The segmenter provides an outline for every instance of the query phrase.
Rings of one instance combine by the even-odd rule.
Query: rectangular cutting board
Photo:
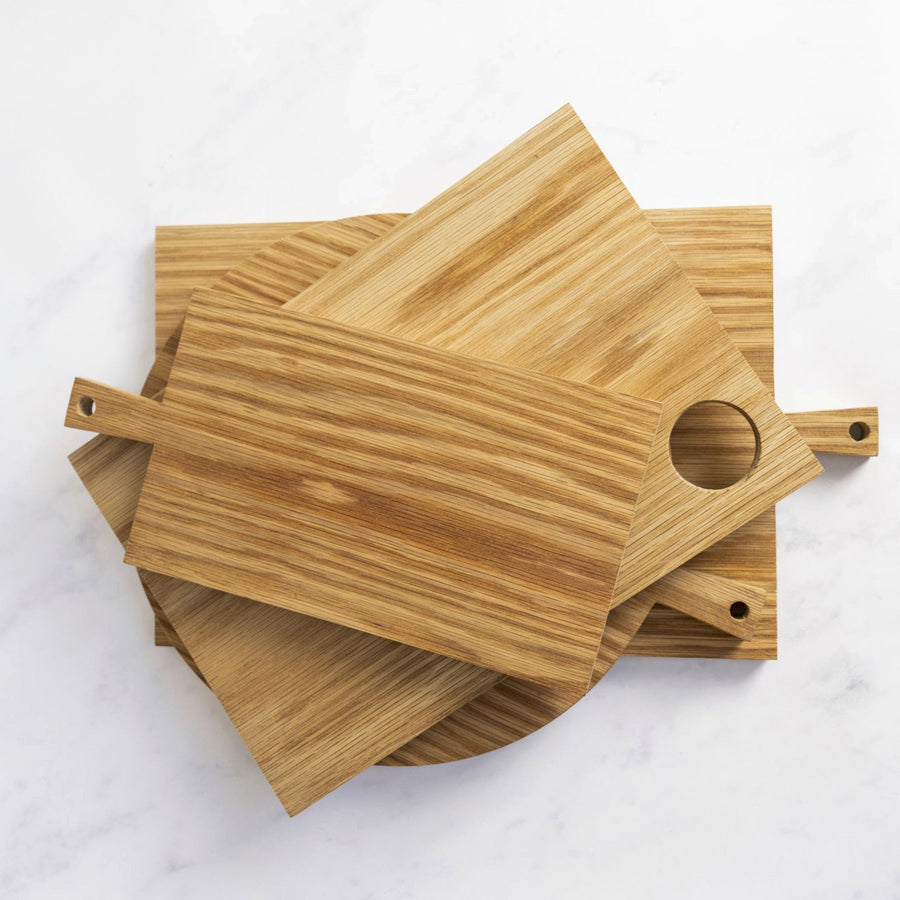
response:
[[[774,389],[773,347],[774,343],[771,210],[767,206],[645,210],[646,216],[734,342],[769,389]],[[774,659],[777,654],[777,616],[775,512],[773,507],[685,564],[688,568],[745,580],[766,590],[766,604],[752,640],[739,640],[678,611],[656,605],[627,650],[628,655],[715,657]],[[155,292],[158,342],[163,343],[182,320],[194,287],[211,287],[248,256],[276,240],[289,238],[305,227],[305,223],[262,223],[242,225],[159,226],[156,231],[156,261]],[[324,228],[313,244],[320,254],[331,246],[347,248],[347,237]],[[406,215],[385,214],[344,221],[369,228],[383,220],[390,225],[398,224]],[[304,256],[299,255],[292,265],[316,278],[322,269],[311,269]],[[260,287],[276,278],[269,267],[258,269]],[[237,277],[220,286],[238,292],[244,279]],[[157,628],[156,642],[162,646],[170,642],[162,628]],[[305,231],[313,241],[313,228]]]
[[[745,523],[821,472],[821,466],[684,274],[570,106],[564,107],[414,214],[307,288],[301,295],[304,313],[539,372],[663,402],[663,413],[620,570],[613,605],[618,604]],[[749,475],[729,488],[708,491],[679,477],[669,458],[669,432],[681,413],[694,404],[714,399],[737,407],[753,422],[759,450]]]
[[[126,561],[144,568],[249,597],[541,683],[584,689],[590,676],[659,415],[660,404],[482,362],[392,338],[210,294],[198,296],[189,310],[163,403],[78,383],[67,424],[155,443],[127,547]]]

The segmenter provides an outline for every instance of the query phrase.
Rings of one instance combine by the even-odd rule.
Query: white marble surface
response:
[[[622,3],[362,2],[78,3],[8,0],[0,6],[0,280],[5,323],[0,333],[7,425],[1,474],[3,586],[0,633],[0,897],[243,898],[674,897],[887,898],[900,896],[900,606],[897,602],[900,364],[897,305],[900,234],[897,17],[888,3]],[[572,101],[642,206],[772,203],[775,209],[778,396],[787,410],[879,403],[883,456],[870,462],[829,459],[822,477],[780,505],[781,660],[773,663],[625,659],[584,702],[534,737],[487,757],[436,768],[368,771],[292,821],[286,817],[216,701],[171,651],[151,647],[151,615],[118,545],[65,461],[84,436],[61,427],[69,386],[76,373],[136,389],[152,357],[152,227],[158,223],[287,220],[413,209],[568,99]]]

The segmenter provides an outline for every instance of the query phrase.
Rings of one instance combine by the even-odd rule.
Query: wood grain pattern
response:
[[[647,211],[648,218],[741,350],[768,385],[774,388],[773,367],[774,326],[773,317],[771,213],[767,207]],[[776,610],[775,512],[773,508],[687,564],[682,570],[719,572],[747,577],[767,591],[762,626],[751,641],[738,640],[673,610],[657,605],[625,652],[631,655],[731,656],[737,658],[774,659],[777,653]],[[553,703],[552,691],[523,684],[524,694],[507,679],[389,758],[390,764],[438,762],[482,752],[504,744],[543,725],[567,706],[566,701]],[[606,629],[609,634],[614,617],[624,606],[612,613]],[[514,698],[527,698],[517,706]],[[531,696],[532,689],[544,697]]]
[[[143,396],[154,397],[164,389],[180,333],[180,327],[194,289],[206,287],[226,291],[232,295],[280,305],[295,295],[320,275],[322,262],[336,265],[359,248],[359,239],[376,239],[406,216],[398,214],[377,214],[350,218],[331,223],[269,223],[218,225],[157,226],[155,245],[155,308],[157,357],[141,391]],[[264,252],[270,245],[302,232],[305,236],[294,245],[286,241],[274,258]],[[170,645],[164,620],[154,631],[157,645]],[[316,247],[312,262],[306,250],[308,246]]]
[[[693,484],[713,490],[724,489],[746,477],[756,463],[759,448],[752,423],[738,410],[727,404],[715,402],[703,402],[686,409],[675,423],[670,433],[669,448],[672,463],[681,476]]]
[[[588,683],[659,415],[658,404],[479,361],[334,323],[272,310],[199,291],[191,305],[163,403],[76,381],[67,425],[156,444],[126,549],[127,563],[270,603],[520,677],[583,690]],[[97,408],[85,415],[85,397]]]
[[[433,764],[465,758],[498,749],[531,733],[554,719],[580,699],[578,695],[555,688],[528,683],[520,679],[506,678],[400,748],[383,761],[383,765],[414,765]],[[610,612],[591,682],[593,688],[626,650],[652,609],[663,608],[693,607],[714,620],[717,626],[734,630],[735,624],[720,601],[722,596],[753,605],[753,616],[757,619],[766,593],[752,585],[735,583],[701,573],[692,573],[682,567],[665,576]]]
[[[771,211],[767,206],[684,210],[658,210],[650,214],[655,229],[690,278],[743,355],[751,363],[765,385],[774,392],[773,260]],[[684,564],[687,569],[758,586],[766,590],[766,602],[752,640],[740,640],[676,610],[661,606],[653,607],[625,655],[773,659],[777,658],[776,516],[774,506]],[[704,433],[698,432],[697,457],[716,466],[717,457],[708,455]],[[703,414],[715,418],[716,410],[710,406]]]
[[[582,695],[510,677],[503,680],[384,759],[382,765],[414,765],[433,764],[471,757],[505,746],[528,735],[552,721],[572,706]],[[597,684],[617,660],[643,621],[657,597],[651,588],[610,612],[591,680],[591,688]]]
[[[467,696],[470,700],[499,678],[495,673],[293,612],[211,590],[196,591],[192,584],[145,571],[141,577],[153,595],[168,597],[170,609],[177,609],[178,631],[288,813],[294,815],[409,740],[419,730],[441,720]],[[390,704],[378,709],[379,698],[390,697]]]
[[[617,614],[652,597],[654,604],[647,615],[629,621],[638,629],[623,651],[625,655],[656,656],[716,656],[734,658],[774,659],[777,652],[775,509],[770,509],[610,613],[607,623],[607,633],[618,620]],[[771,211],[764,207],[651,211],[647,216],[737,344],[768,386],[774,387],[772,259]],[[390,764],[419,764],[438,763],[490,751],[526,734],[566,709],[567,698],[546,688],[537,693],[505,680],[404,746],[387,760]],[[679,605],[677,590],[671,583],[682,572],[728,578],[729,583],[741,580],[765,591],[765,603],[752,639],[742,640],[671,607]],[[699,430],[696,452],[698,460],[716,468],[722,459],[716,451],[711,454],[703,432]],[[716,416],[716,409],[702,414]]]
[[[745,640],[752,639],[765,605],[766,593],[762,587],[680,567],[656,583],[657,603],[692,616],[724,633]]]
[[[771,313],[771,263],[770,222],[767,209],[660,211],[650,213],[656,227],[661,228],[677,254],[682,254],[705,291],[721,307],[742,302]],[[258,656],[191,628],[193,603],[202,606],[208,599],[196,585],[199,595],[192,598],[160,591],[161,604],[188,646],[203,658],[203,670],[230,716],[241,723],[240,732],[249,745],[259,740],[254,731],[268,731],[271,740],[282,734],[303,734],[303,693],[295,693],[296,707],[286,711],[284,706],[244,719],[241,709],[252,700],[241,689],[231,667],[230,654],[240,653],[246,667],[256,670],[268,667],[275,684],[282,674],[269,664],[273,654],[264,649]],[[146,445],[99,436],[72,455],[72,462],[120,539],[127,535],[150,450]],[[340,692],[345,699],[356,698],[355,718],[348,713],[347,724],[359,738],[356,747],[345,747],[343,770],[348,778],[353,774],[353,751],[372,741],[377,743],[396,722],[392,705],[379,708],[377,697],[394,698],[405,686],[418,691],[424,704],[433,702],[432,685],[447,683],[426,667],[411,665],[409,671],[373,674],[362,668],[357,672],[343,664]],[[391,225],[332,223],[295,238],[289,258],[293,267],[295,253],[305,253],[315,277],[327,270],[325,247],[343,246],[348,254],[366,244]],[[524,727],[529,732],[556,715],[522,709],[526,722],[492,738],[489,726],[482,725],[478,752],[508,743]],[[332,643],[324,640],[314,647],[321,674],[311,680],[323,693],[328,691],[327,674],[345,661],[329,653]],[[303,771],[296,767],[273,784],[282,798],[292,792],[296,783],[312,783]],[[425,717],[417,717],[417,709],[407,709],[408,736],[412,737],[428,725]],[[448,712],[462,701],[464,685],[457,683],[445,698]],[[744,318],[736,314],[732,319],[738,341],[745,341],[746,328],[738,325]],[[373,658],[381,653],[382,641],[366,636]],[[309,661],[304,641],[294,643],[293,652]],[[446,758],[458,758],[466,752],[450,744]],[[703,249],[698,255],[690,252],[692,233]],[[498,679],[493,673],[485,673],[484,687]],[[286,702],[280,691],[272,695],[273,702]],[[674,612],[677,621],[692,622],[687,617]],[[415,761],[415,752],[411,747],[406,760]],[[320,270],[315,274],[315,259],[322,258]],[[278,248],[269,248],[270,258],[278,256]],[[419,761],[438,761],[432,753]],[[446,731],[453,733],[454,721],[448,721]],[[561,709],[558,700],[545,709]],[[443,665],[443,659],[436,657],[431,664]],[[472,668],[460,663],[452,664],[464,670]],[[615,612],[625,614],[627,604]],[[505,721],[516,717],[510,710]],[[743,643],[730,638],[731,646]],[[710,652],[720,652],[714,643]],[[766,272],[769,287],[766,301]]]
[[[370,747],[386,746],[395,749],[502,678],[498,673],[406,647],[395,663],[384,667],[381,661],[399,654],[394,643],[358,631],[350,645],[343,627],[303,617],[315,638],[307,640],[304,631],[267,629],[277,648],[262,641],[246,645],[211,634],[195,612],[216,601],[229,602],[207,588],[174,580],[170,586],[155,582],[153,591],[165,616],[175,628],[248,746],[255,748],[256,760],[291,815],[322,795],[341,778],[346,780],[371,764]],[[69,458],[120,540],[127,540],[151,449],[147,444],[103,436],[94,438]],[[321,266],[315,277],[332,265],[335,246],[349,255],[392,225],[376,217],[364,224],[349,222],[329,223],[315,228],[312,234],[297,236],[291,247],[268,248],[266,253],[284,255],[293,271],[295,252],[305,251],[310,267],[318,260]],[[252,617],[262,611],[271,616],[286,615],[282,610],[257,602],[246,607],[235,597],[229,608],[239,620],[243,610],[249,618],[234,625],[241,632],[256,630]],[[280,746],[285,741],[303,743],[303,759],[284,756],[275,770],[264,748]],[[242,687],[245,669],[268,681],[264,702]],[[321,719],[322,710],[333,710],[341,722],[330,729]],[[295,281],[282,277],[283,303],[293,294]],[[318,758],[329,760],[322,780],[316,767],[305,764]],[[303,681],[285,679],[285,672],[300,668],[307,676]],[[270,288],[260,286],[260,303],[273,302]],[[333,753],[337,729],[345,733],[338,756]],[[149,378],[144,393],[157,389]],[[318,718],[307,715],[313,707]]]
[[[502,678],[499,674],[327,622],[155,574],[142,571],[143,586],[155,599],[227,712],[289,814],[296,813],[437,722]],[[152,447],[147,444],[99,435],[73,453],[69,459],[120,541],[127,540]]]
[[[743,524],[821,472],[821,466],[686,277],[571,108],[566,106],[342,265],[327,273],[302,293],[304,312],[474,356],[660,401],[664,404],[662,420],[631,530],[613,601],[615,606]],[[698,402],[717,399],[740,407],[755,424],[762,448],[750,476],[723,491],[708,491],[684,481],[671,467],[668,433],[682,411]]]
[[[648,219],[734,341],[768,387],[774,388],[773,349],[774,341],[771,210],[767,207],[727,207],[719,208],[645,211]],[[717,572],[748,580],[767,589],[767,599],[760,626],[752,641],[737,640],[675,610],[654,608],[629,650],[629,655],[681,655],[774,659],[777,652],[777,607],[775,547],[775,512],[773,508],[687,564],[692,570]],[[281,282],[293,270],[316,272],[316,265],[309,262],[336,247],[355,253],[360,227],[381,228],[401,221],[406,216],[400,215],[361,218],[309,229],[292,249],[259,248],[268,257],[256,270],[271,273],[283,259]],[[157,305],[159,316],[181,321],[191,292],[168,282],[167,270],[157,268]],[[151,395],[164,386],[176,342],[172,343],[154,368],[158,380],[147,379]],[[200,239],[178,251],[188,267],[193,253],[199,271],[210,271]],[[205,230],[214,248],[228,226],[196,226],[191,230],[200,238]],[[182,228],[162,225],[157,231],[158,241],[164,234],[167,245],[178,245]],[[214,285],[235,292],[254,281],[242,271],[228,284]],[[706,438],[701,434],[703,444],[697,446],[699,463],[708,467],[717,457],[710,455]],[[259,226],[261,234],[270,234],[269,228],[284,228],[285,236],[301,228],[297,225]],[[225,268],[211,273],[210,278],[226,276]],[[350,240],[344,232],[352,225],[354,233]],[[253,299],[252,288],[240,295]],[[235,226],[239,233],[254,226]],[[286,284],[284,299],[293,295]]]
[[[186,225],[157,227],[155,235],[155,345],[158,353],[181,322],[191,294],[196,288],[210,286],[223,275],[263,247],[316,223],[262,223],[242,225]]]
[[[706,296],[717,304],[717,311],[734,331],[736,339],[762,369],[771,373],[772,312],[771,275],[771,225],[768,208],[727,208],[711,210],[651,211],[648,216],[702,287]],[[270,270],[279,253],[273,251],[265,268]],[[285,269],[291,269],[300,250],[299,246]],[[774,540],[770,561],[774,567]],[[338,243],[347,244],[346,238],[338,238]],[[730,641],[732,645],[745,642]],[[565,700],[563,708],[571,701]]]
[[[328,234],[328,223],[296,222],[217,225],[194,225],[158,226],[155,233],[155,342],[157,352],[161,351],[181,323],[192,293],[196,288],[215,287],[237,296],[265,293],[271,295],[288,289],[287,298],[294,295],[289,289],[296,279],[310,276],[303,258],[297,259],[295,268],[289,272],[269,269],[265,259],[253,260],[249,259],[265,247],[305,230],[313,240],[317,233]],[[379,232],[405,217],[393,214],[374,214],[341,220],[341,225]],[[335,254],[335,264],[356,249],[354,242],[342,246],[332,235],[322,243],[322,252]],[[323,224],[324,229],[312,228]]]
[[[836,410],[814,411],[789,414],[790,420],[815,453],[836,454],[869,457],[878,456],[878,407],[860,407]]]

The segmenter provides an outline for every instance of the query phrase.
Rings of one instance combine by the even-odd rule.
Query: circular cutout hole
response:
[[[90,416],[94,414],[96,407],[95,401],[90,397],[81,397],[78,405],[81,413],[86,416]]]
[[[704,401],[686,409],[672,428],[669,444],[672,463],[682,478],[694,485],[708,489],[723,489],[736,483],[748,475],[759,458],[759,435],[751,419],[738,407],[719,401]]]
[[[749,606],[743,601],[737,601],[732,603],[730,609],[730,614],[734,619],[741,620],[746,619],[750,613]]]
[[[851,439],[857,442],[864,440],[869,436],[870,430],[866,423],[858,421],[851,424],[848,430]]]

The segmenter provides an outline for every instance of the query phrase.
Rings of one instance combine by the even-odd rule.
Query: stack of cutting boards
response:
[[[877,453],[877,410],[869,408],[785,415],[774,401],[771,218],[766,208],[641,211],[571,107],[564,107],[412,215],[373,215],[327,223],[159,228],[157,234],[157,357],[140,396],[76,378],[65,424],[99,434],[71,456],[72,464],[123,544],[156,615],[156,643],[174,646],[218,697],[289,814],[295,814],[372,764],[427,764],[460,759],[501,747],[542,727],[582,697],[622,654],[775,658],[775,503],[822,471],[813,452]]]

